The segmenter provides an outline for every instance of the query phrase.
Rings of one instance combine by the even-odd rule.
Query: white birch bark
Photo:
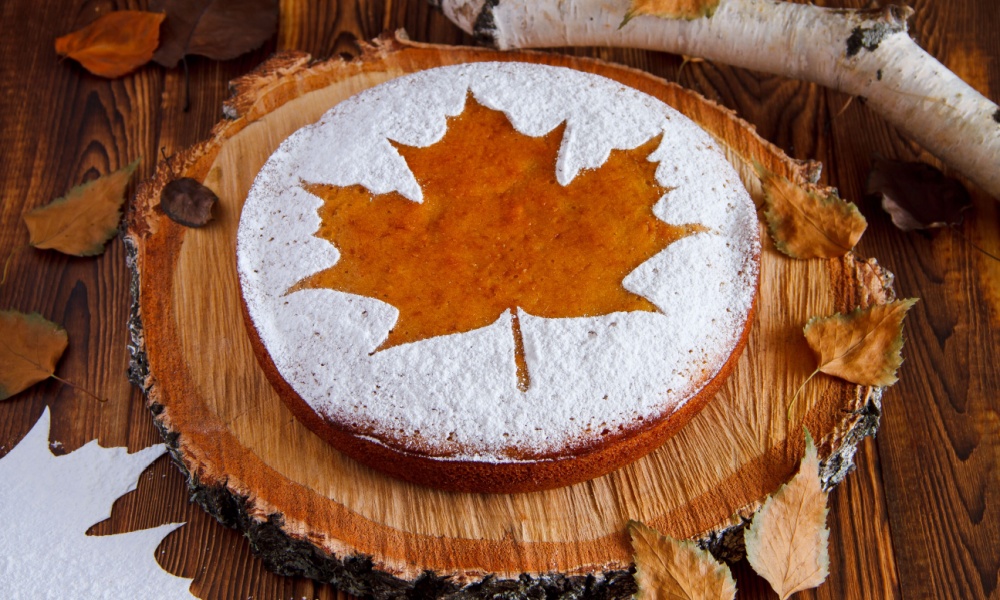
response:
[[[907,7],[891,6],[873,10],[840,10],[769,0],[722,0],[713,16],[689,20],[639,16],[620,27],[629,6],[629,0],[437,0],[446,16],[470,34],[500,49],[576,46],[608,46],[640,48],[681,54],[813,82],[867,99],[867,104],[923,147],[996,198],[1000,199],[1000,108],[920,48],[907,34],[906,20],[913,11]]]

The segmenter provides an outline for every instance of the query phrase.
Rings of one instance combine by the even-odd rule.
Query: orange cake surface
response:
[[[730,370],[745,342],[757,288],[759,240],[753,205],[729,164],[703,130],[655,99],[600,77],[560,68],[512,63],[478,63],[430,70],[389,82],[353,97],[286,141],[258,175],[241,217],[237,253],[249,331],[262,365],[297,417],[338,448],[371,466],[420,483],[463,491],[523,491],[564,485],[600,475],[655,448],[709,400]]]

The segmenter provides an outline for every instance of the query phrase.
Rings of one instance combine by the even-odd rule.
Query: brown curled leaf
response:
[[[882,208],[890,215],[894,225],[904,231],[935,228],[961,224],[964,212],[972,206],[971,198],[965,186],[958,180],[947,176],[938,169],[925,163],[888,160],[879,158],[875,160],[867,185],[867,193],[880,196]]]
[[[677,600],[732,600],[736,593],[736,583],[728,566],[719,562],[707,551],[700,548],[693,542],[674,539],[636,521],[630,521],[628,527],[633,549],[636,566],[635,578],[638,588],[637,599],[642,600],[672,599]]]
[[[71,189],[65,196],[25,214],[23,218],[29,230],[31,246],[41,249],[52,249],[75,256],[91,256],[101,254],[107,241],[117,233],[127,186],[139,162],[138,159],[126,167]]]
[[[210,189],[194,179],[185,177],[171,181],[165,186],[161,193],[160,207],[169,218],[182,225],[195,228],[205,226],[212,218],[212,210],[218,199],[217,195]]]
[[[150,9],[167,13],[162,33],[162,42],[152,59],[169,69],[176,66],[183,57],[190,54],[204,56],[217,60],[226,60],[234,58],[259,47],[277,31],[279,0],[153,0]]]
[[[819,463],[816,446],[810,434],[806,430],[806,449],[797,473],[765,502],[744,533],[748,561],[753,569],[767,581],[782,600],[799,591],[816,587],[824,582],[829,572],[829,552],[828,548],[829,530],[826,525],[827,512],[827,493],[823,491],[819,477]]]
[[[56,365],[68,345],[68,334],[62,327],[42,317],[36,313],[26,314],[15,311],[0,311],[0,393],[0,400],[4,400],[37,383],[53,376]]]
[[[91,73],[108,78],[121,77],[150,61],[159,44],[160,26],[166,16],[162,13],[137,11],[116,11],[105,14],[86,27],[56,39],[55,48],[57,53],[75,60]]]
[[[772,173],[757,165],[758,172],[764,192],[765,216],[771,236],[777,249],[788,256],[798,259],[823,258],[833,258],[843,256],[854,247],[867,227],[867,222],[854,204],[843,200],[833,192],[826,194],[806,189],[784,177]]]

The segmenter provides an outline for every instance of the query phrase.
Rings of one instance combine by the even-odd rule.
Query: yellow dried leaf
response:
[[[67,254],[79,256],[93,256],[103,252],[105,244],[117,231],[126,188],[139,161],[138,160],[124,168],[73,188],[65,196],[25,214],[24,220],[29,230],[31,246],[41,249],[54,249]]]
[[[748,562],[756,572],[766,579],[782,600],[799,591],[816,587],[825,581],[829,571],[828,530],[826,526],[827,509],[827,493],[822,490],[818,472],[819,462],[812,436],[806,431],[806,451],[796,475],[767,500],[744,532]]]
[[[670,599],[675,600],[732,600],[736,593],[736,584],[728,566],[715,560],[709,552],[699,548],[694,542],[677,540],[635,521],[629,521],[629,531],[635,556],[636,570],[635,577],[638,587],[637,599],[642,600]]]
[[[68,344],[68,335],[62,327],[45,319],[37,314],[25,314],[15,311],[0,311],[0,400],[6,399],[40,381],[47,379],[54,374],[55,366]]]
[[[786,178],[769,172],[757,165],[758,172],[764,193],[765,215],[771,235],[777,249],[790,257],[799,259],[820,258],[833,258],[843,256],[855,246],[867,227],[867,222],[853,203],[846,202],[834,193],[826,195],[807,190]]]
[[[74,59],[93,74],[109,78],[115,78],[126,74],[150,61],[159,44],[159,29],[166,15],[161,13],[124,10],[105,14],[86,27],[61,37],[55,41],[55,49],[58,54]]]
[[[662,18],[692,20],[704,17],[708,18],[712,16],[718,8],[720,0],[632,0],[620,27],[624,25],[634,17],[648,15]]]
[[[818,371],[832,375],[860,385],[879,386],[891,385],[897,381],[896,371],[902,363],[901,350],[903,344],[902,323],[907,312],[918,300],[913,298],[875,306],[865,309],[857,309],[847,314],[838,313],[828,317],[812,317],[803,330],[810,346],[819,357]]]

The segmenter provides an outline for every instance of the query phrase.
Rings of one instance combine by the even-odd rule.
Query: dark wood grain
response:
[[[1000,346],[1000,332],[997,328],[997,262],[971,247],[965,239],[982,239],[981,245],[997,255],[1000,226],[994,201],[977,193],[975,211],[957,232],[941,231],[929,235],[899,233],[872,202],[862,207],[872,226],[860,245],[861,253],[877,256],[896,274],[899,293],[923,298],[907,325],[908,351],[900,382],[887,399],[883,428],[877,442],[890,528],[902,595],[907,598],[968,598],[997,597],[1000,568],[1000,464],[998,419],[1000,363],[994,350]],[[918,2],[915,24],[921,44],[986,95],[997,97],[1000,13],[977,4],[961,8],[930,2]],[[837,133],[837,170],[832,174],[850,197],[859,197],[872,153],[933,162],[929,157],[864,110],[843,115],[851,129]],[[866,137],[850,137],[850,130],[869,131]]]
[[[250,70],[276,49],[301,49],[319,58],[356,54],[355,41],[403,26],[414,40],[454,44],[472,41],[421,0],[326,2],[283,0],[280,31],[264,48],[229,62],[190,59],[187,73],[150,66],[114,82],[97,78],[55,55],[51,41],[112,9],[145,8],[141,1],[5,0],[0,9],[0,274],[7,265],[0,291],[0,307],[37,312],[66,326],[72,341],[57,374],[108,399],[104,404],[51,380],[0,404],[0,456],[13,448],[48,405],[53,411],[52,437],[68,452],[93,439],[134,450],[160,441],[140,396],[125,380],[128,281],[121,242],[114,239],[99,258],[79,259],[30,249],[20,214],[63,194],[70,187],[144,157],[138,176],[151,174],[154,162],[206,137],[228,95],[228,81]],[[896,275],[899,295],[923,298],[908,318],[901,382],[885,395],[883,426],[877,440],[863,443],[856,472],[833,493],[831,501],[831,576],[825,585],[801,598],[1000,598],[1000,344],[1000,263],[972,246],[1000,255],[1000,211],[996,202],[975,190],[975,210],[960,228],[926,234],[897,232],[873,201],[860,204],[871,225],[858,250],[862,256],[875,256]],[[631,50],[577,49],[570,52],[625,63],[681,83],[735,110],[791,155],[823,161],[825,182],[838,187],[846,198],[860,201],[872,155],[934,161],[860,102],[815,86],[659,53]],[[141,476],[138,489],[117,501],[110,519],[91,528],[99,536],[176,521],[188,522],[160,545],[158,560],[169,571],[195,579],[191,590],[201,598],[334,598],[341,594],[327,586],[269,574],[241,536],[215,522],[188,500],[182,477],[165,457]],[[1000,13],[993,0],[914,1],[913,33],[923,46],[989,97],[1000,98]],[[774,597],[743,563],[736,567],[742,598]],[[864,2],[847,0],[837,5],[860,6]]]

